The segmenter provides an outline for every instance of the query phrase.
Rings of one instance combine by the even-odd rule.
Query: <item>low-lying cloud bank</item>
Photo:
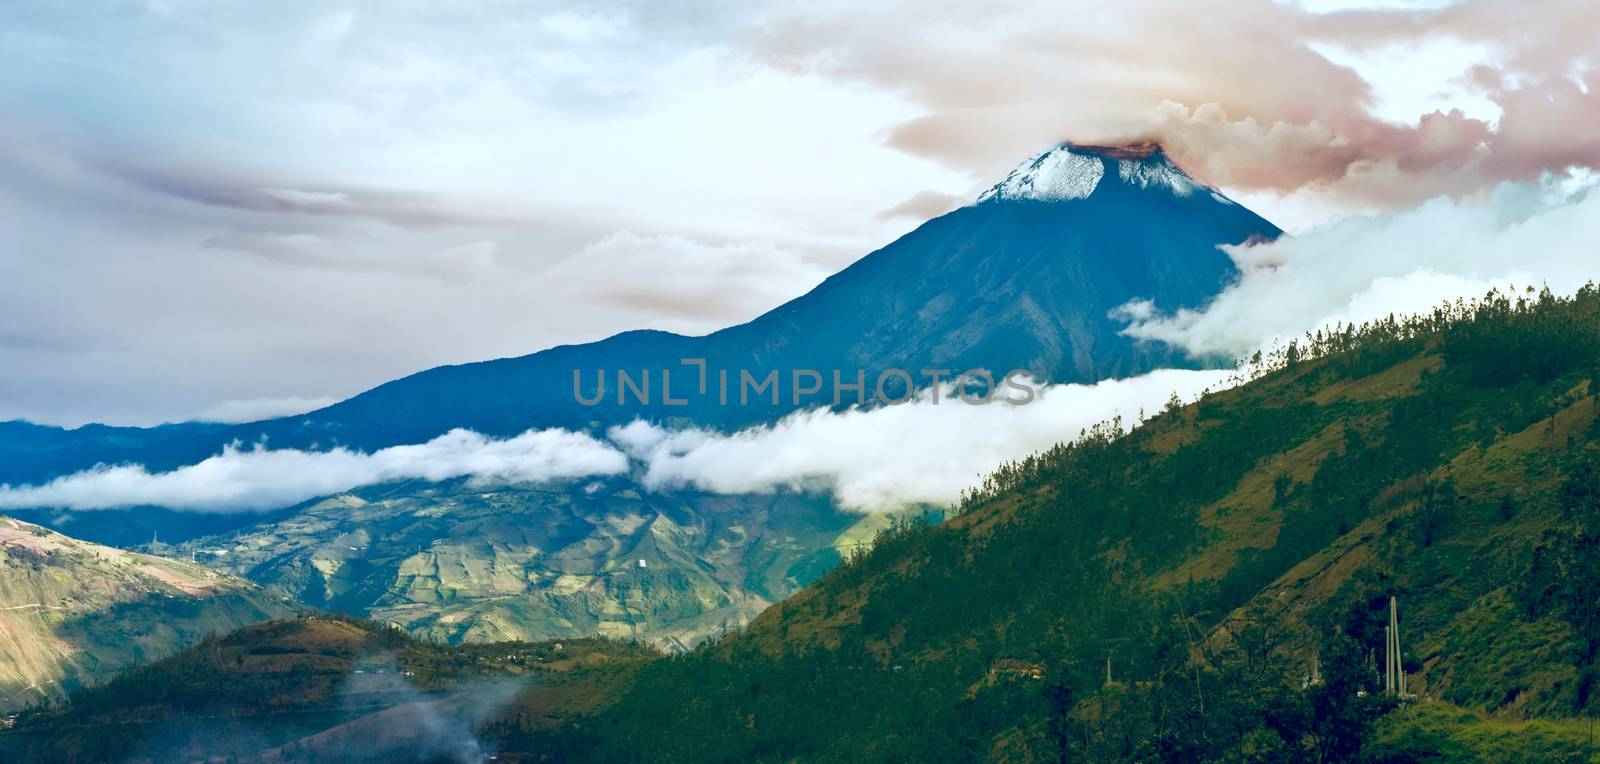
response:
[[[1600,275],[1595,243],[1600,240],[1600,197],[1592,177],[1581,181],[1550,179],[1542,184],[1504,183],[1479,198],[1456,200],[1437,198],[1411,210],[1390,215],[1355,218],[1298,236],[1231,250],[1242,277],[1203,308],[1159,316],[1147,302],[1130,303],[1119,311],[1130,323],[1126,335],[1175,344],[1196,355],[1244,356],[1337,323],[1360,323],[1390,316],[1424,313],[1445,302],[1482,296],[1492,289],[1547,286],[1557,294],[1569,294]]]
[[[43,507],[92,510],[154,505],[179,510],[208,511],[261,511],[289,506],[306,500],[385,482],[409,479],[437,481],[465,477],[485,482],[536,483],[557,479],[619,474],[628,471],[627,458],[615,448],[588,435],[557,429],[534,431],[499,441],[459,428],[425,443],[381,449],[370,454],[339,448],[328,451],[226,447],[223,452],[196,464],[154,474],[139,465],[102,466],[55,479],[38,486],[0,486],[0,509]]]
[[[203,462],[164,473],[150,473],[139,465],[102,466],[35,486],[0,486],[0,509],[42,507],[88,510],[148,505],[195,511],[259,511],[287,506],[316,497],[402,479],[442,480],[467,477],[485,484],[526,484],[628,473],[631,460],[642,468],[642,483],[651,490],[690,488],[719,493],[765,492],[785,488],[832,491],[844,508],[860,511],[890,510],[914,502],[948,503],[998,465],[1077,436],[1084,428],[1119,415],[1130,427],[1142,412],[1156,413],[1174,393],[1191,400],[1204,389],[1227,386],[1231,371],[1162,370],[1136,378],[1042,388],[1032,403],[974,405],[950,398],[948,389],[936,404],[929,394],[909,403],[866,410],[798,412],[771,426],[722,435],[697,429],[668,431],[642,421],[610,430],[607,441],[564,430],[533,431],[498,441],[460,429],[423,444],[387,448],[368,454],[341,449],[324,452],[230,447]]]
[[[1143,376],[1088,385],[1062,385],[1043,388],[1037,400],[1025,405],[993,404],[978,407],[944,399],[935,405],[927,394],[912,403],[864,411],[831,412],[816,410],[794,414],[774,425],[722,436],[691,429],[669,432],[642,422],[612,430],[611,437],[648,465],[643,482],[651,490],[687,486],[720,493],[766,492],[779,487],[831,489],[841,507],[867,512],[916,502],[949,503],[1001,464],[1074,438],[1088,427],[1119,415],[1128,428],[1137,423],[1140,413],[1155,414],[1174,393],[1189,401],[1206,389],[1228,387],[1232,371],[1161,370]]]

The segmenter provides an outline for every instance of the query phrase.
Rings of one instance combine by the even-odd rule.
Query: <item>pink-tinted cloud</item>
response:
[[[1525,180],[1573,166],[1600,167],[1600,83],[1595,67],[1600,35],[1587,2],[1556,2],[1533,9],[1511,0],[1462,1],[1441,9],[1361,11],[1320,14],[1269,0],[1201,4],[1171,0],[1135,0],[1125,3],[1027,3],[1016,0],[926,14],[910,2],[814,4],[770,17],[756,49],[772,63],[892,88],[927,106],[928,114],[895,127],[885,138],[894,147],[971,170],[976,178],[994,177],[1020,157],[1056,140],[1099,142],[1144,138],[1160,139],[1178,162],[1211,184],[1288,194],[1303,191],[1367,207],[1407,206],[1431,195],[1468,193],[1505,179]],[[1471,94],[1501,109],[1499,119],[1450,107],[1416,114],[1403,123],[1379,117],[1373,84],[1326,54],[1330,47],[1359,55],[1444,41],[1484,50],[1486,60],[1462,72],[1415,72],[1415,77],[1437,76],[1439,93]]]

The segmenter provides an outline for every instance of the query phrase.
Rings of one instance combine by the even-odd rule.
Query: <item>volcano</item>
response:
[[[386,384],[309,414],[240,425],[189,424],[147,429],[95,427],[66,431],[22,423],[0,425],[0,482],[31,483],[101,463],[136,461],[153,470],[194,463],[233,441],[251,443],[266,439],[273,447],[326,448],[339,445],[366,450],[430,439],[456,427],[505,437],[533,428],[597,429],[639,418],[725,430],[773,420],[795,409],[833,401],[835,371],[845,385],[893,369],[907,370],[914,385],[931,383],[924,370],[986,369],[998,375],[1017,369],[1048,383],[1089,382],[1165,368],[1215,365],[1220,359],[1189,358],[1175,348],[1125,337],[1112,311],[1136,298],[1163,310],[1200,307],[1237,275],[1225,247],[1278,237],[1279,228],[1184,172],[1155,144],[1092,146],[1064,143],[1029,158],[971,204],[936,218],[831,277],[808,293],[744,324],[696,338],[657,331],[626,332],[594,343],[558,347],[519,357],[434,368]],[[761,393],[744,405],[700,393],[699,368],[682,365],[680,359],[704,359],[707,370],[749,371],[755,379],[777,370],[786,388],[776,401]],[[652,379],[651,400],[615,398],[618,370]],[[608,392],[595,406],[580,403],[573,375],[592,384],[603,373],[612,376]],[[796,369],[817,370],[821,389],[799,401],[786,386]],[[659,371],[671,370],[669,387]]]

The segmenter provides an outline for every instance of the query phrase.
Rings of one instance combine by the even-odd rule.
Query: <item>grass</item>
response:
[[[1595,743],[1593,719],[1579,718],[1508,719],[1491,717],[1444,702],[1417,702],[1386,716],[1367,755],[1375,762],[1438,762],[1445,764],[1476,762],[1522,762],[1526,764],[1600,762],[1600,748]]]

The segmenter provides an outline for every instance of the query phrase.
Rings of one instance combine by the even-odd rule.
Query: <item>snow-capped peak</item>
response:
[[[1169,161],[1158,145],[1146,143],[1117,146],[1085,146],[1063,143],[1024,162],[999,183],[978,197],[978,203],[996,200],[1060,201],[1085,198],[1093,194],[1114,161],[1116,176],[1125,184],[1142,188],[1162,188],[1184,197],[1202,187]]]
[[[979,203],[994,200],[1021,200],[1057,201],[1085,198],[1093,192],[1104,175],[1105,165],[1099,157],[1071,151],[1069,144],[1063,144],[1028,159],[1003,180],[978,198]]]

